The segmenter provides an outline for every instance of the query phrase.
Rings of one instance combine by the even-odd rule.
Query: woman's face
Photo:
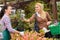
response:
[[[41,11],[41,7],[39,5],[35,5],[35,12],[37,12]]]
[[[7,13],[10,14],[11,14],[12,7],[10,6],[8,6],[8,8],[6,10]]]

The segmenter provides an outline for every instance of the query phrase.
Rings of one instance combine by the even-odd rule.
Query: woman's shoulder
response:
[[[5,14],[2,18],[2,22],[3,21],[9,20],[9,17],[6,15]]]
[[[4,19],[8,19],[9,17],[6,15],[3,16]]]

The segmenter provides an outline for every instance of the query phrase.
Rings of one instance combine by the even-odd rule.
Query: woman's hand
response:
[[[50,25],[51,21],[49,21],[48,20],[47,25]]]
[[[26,21],[28,19],[24,18],[20,18],[21,21]]]
[[[15,33],[20,34],[20,32],[16,30],[15,29]]]
[[[20,18],[21,21],[26,22],[30,22],[30,19],[24,19],[26,18],[22,19]]]
[[[21,22],[22,21],[26,18],[20,18]]]

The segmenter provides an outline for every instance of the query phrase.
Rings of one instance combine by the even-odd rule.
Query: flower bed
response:
[[[39,33],[33,31],[29,32],[30,31],[25,31],[24,35],[22,36],[19,34],[12,34],[11,32],[11,40],[53,40],[53,39],[54,38],[46,38],[44,37],[44,33],[43,32]],[[54,39],[54,40],[56,40],[56,38]]]

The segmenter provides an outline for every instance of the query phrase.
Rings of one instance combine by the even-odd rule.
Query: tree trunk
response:
[[[57,7],[56,0],[51,0],[52,4],[52,11],[54,16],[54,20],[58,21],[56,20],[58,20],[57,17]]]

